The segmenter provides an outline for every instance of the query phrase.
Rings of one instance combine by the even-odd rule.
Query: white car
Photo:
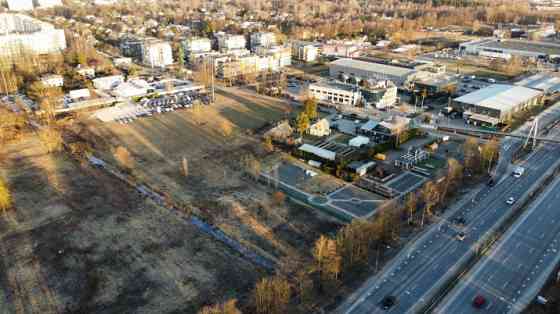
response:
[[[511,205],[515,203],[515,199],[513,197],[509,197],[506,201],[507,204]]]

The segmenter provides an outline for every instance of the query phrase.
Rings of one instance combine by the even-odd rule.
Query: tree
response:
[[[188,161],[186,157],[183,157],[181,165],[181,168],[183,176],[187,177],[189,174],[189,172]]]
[[[276,205],[280,205],[284,204],[286,197],[286,196],[283,192],[279,191],[277,191],[273,193],[272,198],[274,202]]]
[[[41,129],[38,133],[39,138],[49,153],[57,152],[61,150],[63,146],[63,140],[60,131],[52,127],[48,127]]]
[[[424,185],[422,189],[422,197],[424,201],[425,205],[422,215],[421,223],[421,227],[423,227],[425,215],[431,215],[434,206],[436,205],[440,198],[440,196],[435,185],[432,181],[427,181]]]
[[[310,125],[310,121],[309,118],[305,112],[300,112],[302,113],[299,113],[296,119],[296,128],[298,132],[302,137],[305,132],[306,132]]]
[[[113,154],[115,159],[121,168],[127,171],[131,171],[134,167],[135,163],[134,159],[130,153],[125,147],[119,146],[114,150]]]
[[[465,168],[472,172],[477,172],[480,168],[480,156],[479,145],[478,140],[468,137],[463,145],[463,152],[465,163]]]
[[[268,152],[273,152],[274,150],[274,146],[272,142],[272,138],[269,136],[268,135],[265,139],[264,144],[263,143],[264,149]]]
[[[304,111],[307,116],[309,120],[313,120],[317,118],[318,115],[317,110],[317,100],[313,97],[308,97],[304,102]]]
[[[452,188],[456,186],[462,179],[463,175],[463,167],[460,162],[453,158],[447,159],[447,166],[448,166],[446,179],[445,182],[444,189],[442,192],[442,197],[446,197],[450,187]]]
[[[185,57],[185,53],[183,45],[179,45],[178,54],[178,64],[181,70],[185,69],[184,68],[185,63],[184,59]]]
[[[488,141],[481,146],[480,153],[482,164],[482,170],[488,169],[488,173],[489,172],[492,165],[497,159],[499,150],[499,142],[495,139],[490,139],[492,140]]]
[[[290,300],[291,292],[291,288],[289,282],[285,279],[275,275],[274,277],[264,278],[259,282],[257,284],[254,293],[255,304],[257,313],[264,314],[279,314],[288,313],[287,308]]]
[[[221,134],[225,137],[230,137],[233,132],[233,128],[231,125],[231,124],[224,120],[220,122],[219,127]]]
[[[325,236],[321,234],[321,237],[316,241],[313,253],[315,269],[319,274],[322,281],[336,281],[341,270],[341,264],[342,260],[339,254],[337,245],[336,241]]]
[[[408,224],[410,225],[412,222],[413,217],[417,209],[417,198],[415,193],[414,192],[410,192],[407,196],[405,203],[405,209],[407,210],[408,216]]]
[[[242,313],[237,307],[237,301],[236,299],[232,299],[230,300],[229,300],[224,303],[211,306],[205,306],[202,310],[197,313],[201,314],[242,314]]]
[[[12,206],[12,200],[11,193],[6,182],[5,181],[1,176],[0,179],[0,209],[4,215]]]

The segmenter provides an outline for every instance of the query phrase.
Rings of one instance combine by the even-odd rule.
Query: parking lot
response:
[[[401,174],[387,183],[387,186],[403,194],[413,190],[417,188],[423,184],[427,179],[419,175],[415,174],[411,172],[406,171]]]
[[[359,217],[367,217],[371,216],[379,205],[383,203],[386,199],[380,195],[372,193],[352,185],[346,185],[346,186],[328,195],[331,205],[341,208]]]
[[[206,95],[195,92],[182,92],[172,95],[166,95],[153,98],[148,98],[148,97],[140,99],[138,103],[112,107],[102,109],[96,112],[95,116],[103,122],[117,122],[121,124],[128,124],[139,118],[144,117],[152,116],[156,114],[161,114],[178,110],[193,108],[193,102],[199,99],[201,103],[206,105],[210,104],[210,98]]]

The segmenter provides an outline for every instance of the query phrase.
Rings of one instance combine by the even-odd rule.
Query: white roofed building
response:
[[[60,29],[55,29],[53,25],[45,22],[40,21],[22,14],[16,14],[0,13],[0,57],[12,57],[20,55],[23,53],[46,54],[60,52],[66,48],[66,42],[64,30]]]
[[[526,87],[502,84],[494,84],[487,87],[454,99],[453,106],[464,112],[464,118],[471,122],[476,124],[497,126],[495,125],[507,123],[511,118],[514,113],[532,106],[539,104],[544,92]]]
[[[336,158],[336,152],[335,152],[322,148],[308,144],[302,144],[298,149],[303,152],[311,154],[326,160],[334,161]]]
[[[34,6],[33,5],[33,0],[7,0],[8,8],[11,11],[24,11],[33,10]]]
[[[63,4],[61,0],[37,0],[38,6],[41,8],[49,8],[57,6],[62,6]]]
[[[330,63],[329,66],[329,73],[331,78],[338,79],[346,82],[351,81],[358,83],[363,80],[371,80],[380,81],[389,80],[394,82],[398,86],[402,86],[411,81],[416,77],[418,71],[404,67],[378,63],[364,61],[360,60],[343,58]]]
[[[46,75],[41,77],[41,81],[45,86],[50,87],[62,87],[64,84],[64,79],[62,75],[54,74],[50,74],[52,75]]]

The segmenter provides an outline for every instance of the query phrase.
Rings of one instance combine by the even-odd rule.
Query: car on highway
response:
[[[462,232],[458,232],[456,236],[457,240],[462,241],[464,241],[465,237],[466,239],[466,234]]]
[[[466,223],[466,219],[464,217],[460,216],[461,217],[458,217],[453,220],[456,225],[465,225]]]
[[[394,306],[396,303],[396,297],[390,295],[385,297],[381,300],[380,305],[383,308],[381,309],[387,310]]]
[[[507,204],[510,205],[514,204],[515,202],[515,198],[513,197],[509,197],[506,201]]]
[[[473,300],[472,306],[478,309],[479,309],[483,308],[486,303],[486,299],[481,295],[477,295]]]
[[[493,178],[492,178],[487,182],[487,186],[491,187],[495,186],[495,182]]]

